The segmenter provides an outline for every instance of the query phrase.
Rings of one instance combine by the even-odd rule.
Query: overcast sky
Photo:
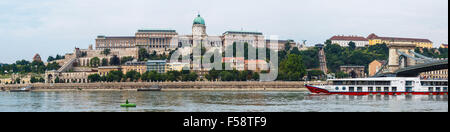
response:
[[[0,63],[12,63],[20,59],[31,60],[35,53],[39,53],[45,62],[49,55],[64,54],[73,51],[74,47],[87,48],[89,44],[95,45],[95,39],[97,35],[116,36],[120,35],[131,36],[140,28],[167,28],[174,29],[182,35],[191,33],[192,22],[199,11],[205,19],[208,35],[219,35],[228,30],[245,30],[262,32],[266,35],[279,35],[281,39],[308,40],[308,45],[322,43],[334,35],[357,35],[367,37],[371,32],[381,36],[427,38],[434,42],[436,47],[442,43],[448,43],[448,0],[0,0]]]

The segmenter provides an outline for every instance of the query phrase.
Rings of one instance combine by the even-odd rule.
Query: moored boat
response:
[[[448,95],[448,80],[422,80],[418,78],[394,77],[384,77],[380,78],[363,78],[341,79],[332,79],[327,81],[329,82],[325,85],[305,85],[308,90],[312,93],[317,94],[332,94],[355,95]]]
[[[28,87],[24,87],[19,89],[9,90],[9,92],[30,92],[32,87],[33,86],[26,86]]]
[[[136,90],[138,91],[161,91],[161,88],[157,85],[155,85],[150,88],[140,88]]]

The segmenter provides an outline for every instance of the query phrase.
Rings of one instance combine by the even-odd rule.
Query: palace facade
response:
[[[112,49],[142,48],[144,48],[151,52],[155,51],[159,54],[167,53],[171,50],[185,46],[190,46],[194,47],[200,44],[205,44],[202,46],[209,48],[215,48],[213,47],[222,48],[232,45],[234,43],[247,43],[255,47],[263,47],[265,46],[274,50],[280,50],[284,48],[284,44],[274,43],[275,44],[268,43],[268,42],[262,32],[244,31],[227,31],[219,36],[208,36],[206,29],[207,27],[204,19],[199,15],[193,21],[192,31],[192,35],[179,35],[176,30],[168,29],[141,29],[136,32],[134,36],[110,36],[100,35],[96,38],[95,45],[97,50]],[[297,46],[301,49],[304,49],[305,45],[298,43],[294,43],[293,46]],[[287,41],[281,41],[282,42],[289,42]]]

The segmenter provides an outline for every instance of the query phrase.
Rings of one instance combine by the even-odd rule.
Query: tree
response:
[[[115,66],[120,65],[120,60],[115,54],[110,60],[110,65]]]
[[[130,56],[124,56],[126,57],[122,57],[121,62],[122,65],[129,61],[132,61],[134,58]]]
[[[330,40],[326,40],[325,42],[325,46],[331,45],[332,43],[332,41]]]
[[[101,63],[103,67],[104,66],[107,66],[108,64],[108,60],[105,58],[103,58]]]
[[[90,62],[90,66],[93,67],[98,67],[100,63],[100,59],[97,57],[95,57],[91,59]]]
[[[146,49],[142,48],[140,48],[138,52],[138,57],[139,55],[138,59],[139,57],[139,61],[145,61],[148,57],[149,59],[149,55]]]
[[[221,81],[233,81],[235,78],[235,76],[231,73],[228,71],[223,71],[220,73],[220,77]]]
[[[49,56],[47,60],[47,62],[50,62],[55,60],[56,59],[52,56]]]
[[[117,82],[121,82],[121,81],[124,76],[122,72],[120,71],[112,71],[106,76],[106,80],[109,82],[113,82],[113,81]]]
[[[140,73],[133,70],[128,72],[127,72],[125,76],[125,78],[130,80],[131,81],[135,81],[139,80],[140,76],[141,76]]]
[[[339,72],[337,73],[336,74],[336,78],[348,78],[349,76],[349,74],[343,72]]]
[[[350,43],[348,44],[351,50],[355,50],[356,49],[356,45],[355,42],[351,41],[352,42],[348,42]]]
[[[20,84],[21,83],[21,79],[20,78],[16,78],[15,81],[16,84]]]
[[[173,81],[171,82],[175,81],[178,81],[179,77],[180,77],[181,73],[177,71],[171,71],[167,72],[167,80],[169,81]]]
[[[101,79],[100,75],[98,74],[91,74],[93,75],[89,75],[88,78],[88,79],[91,83],[100,81]]]
[[[258,81],[260,78],[260,74],[256,72],[254,74],[253,72],[252,78],[254,81]]]
[[[46,70],[56,70],[60,68],[62,66],[59,66],[59,64],[55,62],[51,63],[48,63],[46,67]]]
[[[306,68],[303,62],[302,56],[291,54],[289,55],[288,55],[287,59],[283,60],[280,64],[280,73],[283,75],[287,75],[285,79],[285,80],[292,81],[298,81],[302,80],[303,76],[305,76],[306,72]]]
[[[30,81],[31,83],[35,83],[38,82],[38,79],[34,78],[36,77],[31,77]]]
[[[286,42],[288,43],[285,43],[285,51],[290,51],[292,47],[291,48],[290,42]]]
[[[213,69],[209,71],[209,72],[206,76],[206,78],[210,81],[216,81],[219,77],[220,72],[216,70],[215,69],[214,67]]]
[[[107,56],[111,53],[111,50],[109,49],[105,49],[102,51],[102,55],[103,54]]]

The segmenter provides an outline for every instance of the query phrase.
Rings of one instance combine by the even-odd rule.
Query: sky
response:
[[[91,44],[95,46],[95,39],[97,35],[118,36],[133,36],[138,29],[145,28],[164,28],[175,29],[181,35],[191,34],[192,22],[199,12],[205,20],[208,35],[220,35],[226,31],[233,30],[260,31],[267,35],[278,35],[280,39],[292,39],[298,41],[307,40],[308,45],[322,43],[334,35],[355,35],[367,37],[372,32],[379,36],[423,38],[430,39],[436,47],[443,43],[448,43],[448,0],[0,0],[0,63],[13,63],[17,60],[25,59],[30,61],[37,52],[45,62],[48,56],[55,56],[73,52],[75,47],[86,48]]]

